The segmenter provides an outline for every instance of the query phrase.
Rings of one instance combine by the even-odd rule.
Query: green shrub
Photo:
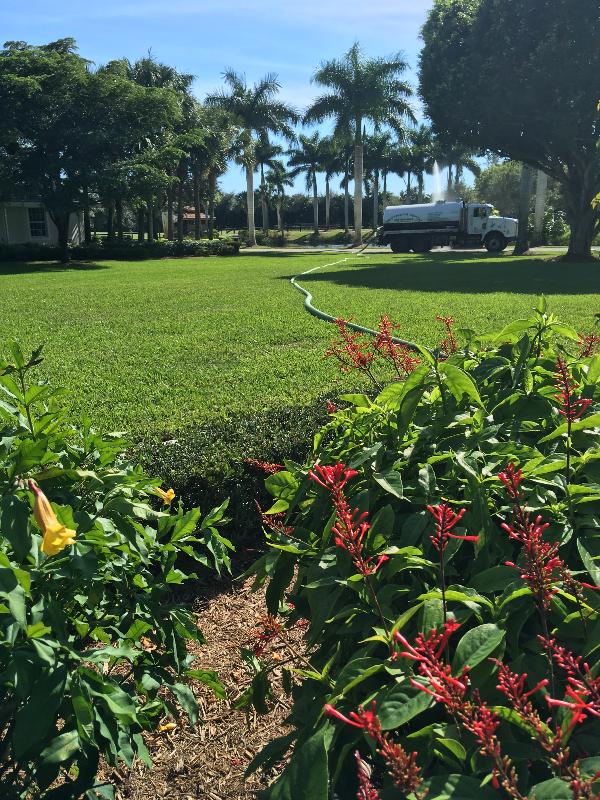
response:
[[[353,394],[316,437],[314,452],[304,467],[291,463],[265,481],[275,501],[264,521],[269,550],[253,567],[257,585],[266,584],[270,621],[258,653],[271,636],[281,641],[301,617],[308,620],[306,659],[291,659],[300,682],[293,689],[292,732],[271,743],[249,768],[276,764],[293,745],[293,755],[281,777],[265,795],[273,800],[300,798],[309,786],[311,799],[371,797],[372,782],[382,798],[482,800],[496,796],[543,799],[597,797],[600,774],[600,567],[600,355],[589,354],[598,337],[580,343],[577,333],[554,319],[541,300],[532,319],[513,321],[499,333],[478,337],[469,330],[459,348],[449,320],[444,359],[422,350],[419,365],[409,364],[407,379],[394,381],[374,398]],[[255,678],[244,700],[263,710],[269,690],[268,675],[279,663],[245,653]],[[332,352],[371,370],[371,353],[407,354],[351,339],[333,346]]]
[[[195,723],[198,709],[187,679],[201,680],[222,696],[222,688],[215,673],[193,669],[193,658],[187,651],[188,640],[203,641],[191,612],[177,600],[177,588],[189,578],[180,568],[179,556],[201,568],[228,568],[230,544],[215,529],[222,524],[226,502],[201,519],[200,510],[171,509],[172,494],[123,457],[124,443],[116,436],[99,436],[86,426],[79,430],[69,425],[57,402],[60,394],[45,383],[30,382],[30,374],[41,360],[39,350],[27,360],[17,345],[11,345],[9,360],[0,360],[0,795],[4,798],[49,798],[112,797],[112,787],[95,783],[100,756],[111,764],[130,763],[135,756],[150,764],[142,733],[156,729],[167,716],[177,714],[180,705]]]
[[[228,238],[210,240],[206,239],[197,240],[185,239],[181,242],[162,239],[151,242],[139,242],[128,239],[121,242],[116,241],[111,243],[104,239],[69,247],[69,258],[81,260],[103,259],[122,260],[137,260],[191,256],[232,255],[239,253],[239,242]],[[61,254],[58,247],[30,244],[24,245],[0,245],[0,261],[49,261],[60,260]]]

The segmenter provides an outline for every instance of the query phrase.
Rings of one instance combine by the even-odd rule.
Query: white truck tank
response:
[[[409,225],[413,223],[420,229],[433,229],[439,226],[440,229],[445,230],[450,226],[459,226],[464,205],[462,201],[455,201],[411,205],[389,206],[384,209],[383,221],[384,225],[396,224]]]

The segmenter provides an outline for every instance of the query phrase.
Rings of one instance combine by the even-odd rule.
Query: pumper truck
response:
[[[450,246],[456,248],[479,248],[484,247],[490,252],[502,252],[508,243],[516,241],[519,223],[516,219],[491,215],[493,208],[490,204],[480,203],[467,203],[463,201],[439,201],[434,203],[394,206],[384,208],[383,225],[378,231],[378,243],[384,245],[389,244],[393,252],[398,253],[408,252],[425,253],[437,246]]]

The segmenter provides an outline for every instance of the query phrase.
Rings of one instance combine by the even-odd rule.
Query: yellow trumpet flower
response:
[[[176,495],[172,488],[166,491],[162,489],[157,487],[155,490],[156,495],[162,499],[164,505],[170,505],[172,502]]]
[[[74,543],[76,535],[76,531],[69,529],[59,521],[48,499],[34,481],[30,479],[29,486],[35,496],[35,503],[33,511],[35,520],[43,534],[42,552],[50,556],[55,555]]]

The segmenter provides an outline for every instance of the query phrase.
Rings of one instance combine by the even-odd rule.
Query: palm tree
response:
[[[246,170],[248,224],[249,244],[252,246],[256,244],[254,213],[254,172],[256,168],[256,141],[253,136],[266,132],[281,134],[290,140],[295,138],[292,127],[299,119],[297,112],[290,106],[276,99],[280,86],[276,75],[268,74],[252,87],[248,86],[244,75],[228,70],[223,75],[228,91],[223,91],[207,96],[206,105],[227,111],[241,128],[239,139],[239,160]]]
[[[290,177],[294,178],[301,174],[305,174],[307,191],[312,189],[313,195],[314,227],[314,234],[318,236],[319,230],[318,192],[316,175],[321,169],[320,161],[322,149],[322,141],[317,131],[310,136],[300,134],[298,138],[298,146],[288,151],[290,172]]]
[[[330,225],[330,203],[331,199],[330,182],[334,175],[344,170],[340,168],[340,154],[338,141],[334,136],[324,137],[321,141],[321,149],[319,162],[320,170],[325,175],[325,229],[329,231]]]
[[[372,134],[364,137],[365,158],[364,159],[366,168],[372,173],[373,197],[373,230],[377,230],[379,218],[379,180],[381,172],[385,169],[391,143],[391,135],[387,132],[382,132],[376,131]]]
[[[283,148],[270,142],[267,132],[261,132],[255,148],[255,158],[260,170],[260,188],[262,212],[262,223],[263,233],[268,234],[269,226],[269,219],[265,180],[265,167],[271,167],[275,162],[276,157],[283,154]]]
[[[410,159],[412,167],[417,179],[418,189],[418,203],[423,202],[424,188],[424,174],[431,173],[435,159],[434,152],[434,142],[431,128],[426,125],[422,124],[409,133],[409,137],[411,158]]]
[[[407,63],[399,53],[389,58],[367,58],[361,51],[359,44],[355,42],[347,53],[340,59],[334,59],[321,65],[312,79],[315,83],[332,91],[317,98],[305,115],[305,122],[320,122],[333,116],[338,130],[351,127],[354,132],[354,213],[355,243],[359,245],[362,241],[363,122],[371,120],[375,125],[389,124],[396,127],[399,119],[406,118],[414,121],[414,115],[406,99],[413,93],[408,84],[400,80],[399,76],[407,69]]]
[[[465,168],[472,172],[477,177],[481,171],[480,167],[474,156],[474,152],[459,144],[447,147],[438,142],[435,146],[438,162],[447,168],[447,189],[449,194],[456,192],[459,188],[461,178]]]
[[[281,161],[275,160],[271,164],[269,170],[266,175],[266,183],[268,188],[274,193],[277,218],[277,222],[278,230],[283,241],[284,236],[283,217],[283,205],[285,197],[285,187],[293,185],[293,181],[284,165]]]

